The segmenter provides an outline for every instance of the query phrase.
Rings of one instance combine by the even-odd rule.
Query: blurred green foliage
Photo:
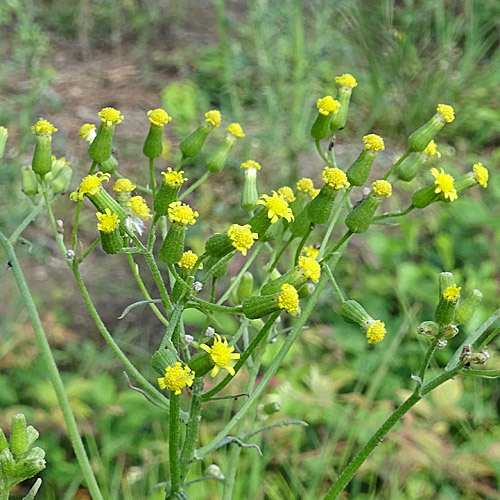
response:
[[[244,152],[267,165],[263,176],[290,182],[321,167],[311,156],[310,128],[317,98],[333,90],[333,76],[349,71],[358,79],[347,127],[337,135],[338,143],[348,145],[370,131],[386,137],[388,155],[405,149],[406,137],[433,114],[437,102],[454,104],[458,118],[437,140],[449,142],[439,166],[461,173],[480,157],[493,174],[487,190],[447,205],[434,206],[393,226],[380,225],[350,246],[336,273],[346,295],[361,302],[370,313],[386,320],[390,336],[376,349],[369,348],[357,329],[338,320],[334,293],[328,290],[312,324],[287,358],[270,391],[284,405],[280,415],[271,418],[292,417],[307,420],[309,428],[276,428],[257,437],[265,457],[256,462],[253,450],[244,450],[238,480],[234,498],[317,500],[360,445],[404,396],[427,342],[414,334],[416,325],[433,314],[437,272],[451,270],[465,292],[479,287],[485,298],[467,332],[498,307],[500,181],[493,175],[500,160],[498,137],[500,131],[498,23],[500,4],[494,1],[395,1],[321,0],[281,2],[250,0],[233,4],[219,0],[204,6],[215,22],[210,28],[214,43],[183,43],[173,54],[162,55],[161,45],[189,24],[189,2],[116,0],[68,2],[62,1],[7,0],[0,3],[0,35],[9,42],[0,46],[0,124],[13,127],[20,136],[18,151],[8,147],[10,161],[21,165],[40,100],[56,113],[61,104],[49,89],[56,74],[51,64],[51,49],[61,42],[75,41],[84,60],[99,51],[130,49],[130,57],[142,62],[145,72],[172,70],[180,80],[166,85],[160,98],[175,120],[179,137],[197,125],[207,109],[216,107],[243,124],[250,137]],[[419,405],[378,448],[349,487],[351,499],[438,500],[496,498],[500,476],[499,391],[494,381],[464,379]],[[162,491],[154,486],[167,475],[166,423],[163,414],[126,386],[119,363],[96,342],[70,336],[55,350],[67,388],[108,499],[161,499]],[[2,318],[0,393],[1,423],[22,410],[42,433],[49,468],[43,473],[45,499],[73,500],[81,479],[62,425],[62,419],[26,325],[14,315]],[[230,401],[206,407],[200,434],[207,443],[233,411]],[[149,366],[148,350],[141,343],[142,331],[134,326],[118,330],[118,336],[140,366]],[[213,480],[189,486],[190,499],[220,498],[220,486]],[[219,220],[228,216],[217,196],[201,192]],[[0,183],[5,187],[19,184],[16,170],[0,168]],[[77,327],[77,321],[67,309],[55,322],[71,330]],[[455,338],[436,357],[443,364],[462,340]],[[393,201],[403,207],[419,181],[415,181]],[[223,448],[213,456],[223,471],[227,458]],[[266,354],[268,363],[283,340],[280,336]],[[204,320],[193,316],[185,319],[200,329]],[[498,363],[497,345],[491,345],[492,363]],[[210,464],[209,460],[198,465],[199,476]],[[347,166],[351,153],[341,160]],[[229,333],[235,325],[223,324]],[[3,211],[2,226],[9,219]],[[22,204],[13,207],[21,215]]]

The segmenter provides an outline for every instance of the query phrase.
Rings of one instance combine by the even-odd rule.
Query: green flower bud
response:
[[[215,479],[220,480],[225,480],[225,477],[218,466],[216,464],[212,464],[207,467],[206,472],[207,476],[209,476]]]
[[[232,244],[232,242],[227,233],[217,233],[210,237],[205,244],[205,252],[212,257],[219,258],[219,259],[225,256],[235,249]]]
[[[31,425],[27,427],[28,443],[28,449],[31,449],[33,445],[39,437],[39,432]]]
[[[324,98],[318,99],[317,103],[318,113],[317,117],[310,131],[311,136],[316,140],[321,140],[327,137],[330,133],[330,125],[333,115],[337,114],[341,104],[330,96],[325,96]]]
[[[162,376],[166,375],[165,374],[165,368],[168,366],[175,366],[176,362],[180,361],[177,355],[174,351],[167,349],[160,349],[154,353],[151,359],[151,365],[156,372]]]
[[[101,240],[101,244],[103,249],[105,253],[113,255],[119,253],[123,247],[123,237],[121,234],[119,229],[117,229],[109,233],[107,232],[100,231]]]
[[[191,158],[197,156],[204,144],[206,139],[212,130],[220,125],[221,115],[218,110],[211,110],[205,114],[206,122],[202,124],[185,139],[181,142],[180,147],[182,154],[185,158]]]
[[[263,405],[262,409],[265,414],[270,415],[271,415],[280,411],[281,409],[281,405],[280,401],[273,401]]]
[[[430,185],[430,186],[422,188],[416,192],[414,194],[412,198],[412,204],[417,208],[422,209],[426,207],[435,201],[437,201],[439,195],[435,193],[435,189],[436,189],[434,184]]]
[[[150,159],[158,158],[162,155],[163,149],[163,126],[158,126],[152,123],[151,122],[150,128],[143,147],[143,154]]]
[[[361,305],[357,301],[351,300],[345,300],[342,305],[340,314],[345,321],[357,324],[363,328],[367,326],[372,318]]]
[[[250,319],[257,319],[280,309],[285,309],[290,313],[295,313],[300,311],[298,294],[296,289],[290,284],[282,284],[280,293],[260,296],[251,296],[244,300],[242,306],[244,315]]]
[[[33,196],[37,194],[39,189],[39,183],[37,178],[34,172],[30,166],[25,166],[21,168],[22,189],[23,193],[29,196]]]
[[[243,275],[240,281],[237,291],[237,296],[239,303],[242,303],[244,299],[251,296],[253,292],[253,287],[254,281],[253,274],[247,270]]]
[[[363,149],[359,156],[349,168],[346,173],[348,179],[351,184],[356,186],[360,186],[364,185],[369,175],[373,162],[377,155],[376,151],[370,150],[365,150]]]
[[[102,122],[98,130],[97,135],[89,147],[88,153],[92,160],[99,164],[103,163],[110,158],[112,150],[112,140],[115,126],[114,124],[109,126],[106,123]]]
[[[212,370],[214,366],[214,363],[212,359],[210,354],[206,352],[200,352],[195,355],[189,360],[188,365],[191,370],[195,372],[195,377],[201,377],[205,376],[208,372]]]
[[[440,325],[447,325],[452,323],[460,294],[460,288],[454,284],[444,289],[439,298],[438,304],[436,308],[434,320]]]
[[[257,187],[256,179],[257,175],[257,170],[261,169],[260,165],[256,162],[252,160],[247,160],[249,161],[243,163],[241,167],[245,172],[245,177],[242,195],[241,205],[243,209],[249,211],[254,209],[259,198]]]
[[[9,448],[4,448],[0,454],[0,479],[11,480],[15,478],[16,472],[16,461],[15,461],[12,453]],[[17,483],[19,481],[14,481],[13,485]]]
[[[16,463],[14,468],[14,472],[16,479],[17,483],[21,482],[36,475],[46,467],[46,463],[44,459],[40,458],[35,458],[33,459],[24,459]]]
[[[311,219],[309,215],[309,204],[307,204],[295,219],[289,226],[291,233],[295,238],[299,237],[303,237],[309,229],[311,225]]]
[[[310,223],[315,224],[325,224],[329,219],[338,190],[334,189],[327,185],[324,185],[321,189],[319,194],[307,205],[308,215]]]
[[[46,174],[50,172],[52,167],[51,136],[52,133],[58,130],[49,122],[41,118],[30,130],[36,135],[36,144],[32,162],[32,167],[34,172],[43,178]]]
[[[361,233],[366,231],[370,225],[377,209],[381,203],[384,196],[387,197],[391,196],[392,190],[391,184],[384,180],[380,180],[373,183],[373,190],[347,215],[345,222],[346,226],[354,233]]]
[[[26,421],[25,416],[21,413],[17,413],[12,418],[11,430],[10,445],[10,449],[15,459],[19,459],[27,450],[28,444],[28,438]]]
[[[251,227],[252,231],[258,234],[259,240],[263,240],[265,234],[271,225],[271,220],[268,216],[268,209],[264,206],[263,209],[258,212],[252,217],[248,223]]]
[[[353,88],[357,86],[357,82],[353,76],[349,74],[345,74],[335,78],[336,83],[341,86],[340,87],[338,95],[338,100],[340,104],[340,110],[332,118],[330,125],[330,131],[332,132],[344,128],[346,123],[350,99]]]
[[[439,334],[439,326],[436,322],[432,321],[423,321],[417,328],[417,332],[422,335],[429,337],[434,337]]]
[[[454,278],[452,273],[448,272],[441,272],[438,276],[438,285],[439,295],[441,296],[446,289],[450,287],[454,284]]]
[[[299,298],[302,299],[309,297],[314,292],[315,288],[315,286],[311,283],[307,283],[301,287],[299,291]]]
[[[207,161],[206,166],[209,171],[213,173],[220,172],[224,167],[228,157],[230,151],[233,147],[235,143],[235,138],[228,136],[224,138],[223,142],[217,149],[213,154]]]
[[[184,242],[186,229],[186,225],[174,222],[171,225],[163,242],[158,254],[161,259],[168,264],[173,264],[178,262],[182,257],[184,249]]]
[[[443,324],[441,328],[441,336],[446,339],[450,339],[456,336],[459,332],[459,331],[458,327],[452,324]]]
[[[111,154],[108,158],[99,164],[99,170],[105,173],[113,174],[116,170],[118,166],[118,162],[115,157]]]
[[[427,147],[429,143],[447,122],[449,123],[454,120],[454,111],[452,107],[448,105],[440,104],[437,108],[437,113],[424,125],[410,135],[408,142],[410,151],[415,152],[422,151]]]
[[[69,187],[73,173],[72,168],[68,165],[64,165],[53,179],[51,185],[52,191],[56,194],[62,194],[66,193]]]
[[[457,308],[455,312],[455,316],[454,323],[458,325],[466,323],[471,319],[482,299],[482,294],[480,290],[474,289],[471,293]]]
[[[397,172],[398,178],[403,181],[408,182],[414,178],[418,171],[427,160],[429,157],[422,152],[420,152],[409,157],[398,167]]]
[[[5,435],[2,429],[0,427],[0,452],[4,450],[6,447],[7,449],[9,445]]]
[[[8,136],[8,131],[6,127],[0,126],[0,159],[3,157],[5,146]]]
[[[180,188],[184,182],[189,179],[183,177],[184,171],[182,170],[178,171],[174,171],[169,167],[166,172],[160,172],[164,176],[164,180],[155,196],[153,205],[155,212],[159,215],[167,215],[169,204],[177,200],[177,199]]]

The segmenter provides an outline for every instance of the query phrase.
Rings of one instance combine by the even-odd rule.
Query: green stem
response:
[[[199,418],[201,410],[201,400],[199,392],[202,390],[203,380],[200,378],[195,380],[194,387],[194,394],[191,403],[189,418],[187,425],[186,435],[182,451],[180,457],[180,464],[181,480],[185,479],[194,450],[196,445],[200,418]]]
[[[320,144],[320,140],[317,140],[316,138],[315,142],[316,148],[319,154],[324,161],[328,166],[332,166],[330,161],[328,157],[327,157],[322,149]]]
[[[45,181],[42,187],[45,204],[48,214],[55,236],[56,242],[64,259],[69,267],[71,267],[71,262],[67,256],[67,251],[66,247],[64,243],[62,234],[58,230],[57,225],[48,196],[46,188]]]
[[[235,249],[232,251],[227,255],[222,258],[214,265],[209,269],[208,269],[206,273],[200,281],[202,284],[206,283],[211,276],[225,266],[230,259],[236,254],[237,250]]]
[[[171,340],[175,330],[181,318],[184,308],[184,304],[177,304],[174,308],[168,327],[159,347],[159,350],[164,349],[167,344]],[[178,348],[178,344],[174,347]]]
[[[94,241],[90,246],[84,253],[79,260],[79,262],[83,261],[96,247],[100,241],[102,239],[99,237],[94,240]]]
[[[275,257],[273,261],[268,270],[268,274],[271,274],[273,270],[274,270],[282,256],[293,240],[295,236],[291,235],[290,237],[284,244],[280,250]]]
[[[89,295],[82,278],[77,264],[73,263],[73,272],[84,301],[90,313],[92,318],[101,334],[107,343],[111,348],[130,373],[137,379],[144,389],[145,393],[158,405],[167,410],[169,406],[169,401],[160,392],[156,390],[142,374],[136,368],[120,348],[106,327],[95,307]]]
[[[151,252],[147,252],[143,254],[145,258],[156,284],[159,291],[162,302],[168,314],[172,312],[173,307],[164,282],[156,262]]]
[[[179,414],[179,395],[176,395],[170,390],[170,407],[169,430],[169,457],[170,463],[171,483],[170,498],[176,498],[175,494],[179,492],[180,486],[179,448],[180,437]]]
[[[323,270],[326,272],[328,277],[331,282],[338,299],[341,304],[345,303],[345,299],[338,285],[328,264],[323,265]]]
[[[73,224],[71,249],[75,252],[77,244],[77,234],[79,222],[79,218],[81,210],[83,206],[83,199],[79,199],[78,201]],[[94,160],[89,170],[88,176],[92,174],[97,164]]]
[[[10,489],[9,491],[4,490],[6,491],[0,491],[0,500],[8,500],[9,498],[9,493]]]
[[[391,168],[385,175],[383,178],[383,180],[387,180],[388,178],[399,166],[411,153],[410,149],[409,151],[408,149]]]
[[[207,171],[194,183],[188,188],[179,196],[178,200],[181,201],[193,191],[200,185],[210,176],[210,172],[208,171]]]
[[[500,370],[480,370],[466,369],[461,372],[461,375],[468,376],[475,376],[487,378],[496,378],[500,377]]]
[[[128,259],[131,270],[142,293],[146,300],[152,300],[152,299],[140,275],[139,270],[139,266],[134,261],[132,255],[127,255],[127,259]],[[168,328],[169,323],[168,321],[159,310],[157,306],[153,303],[150,303],[150,306],[153,312],[162,323]]]
[[[395,410],[377,430],[340,475],[337,481],[328,493],[322,500],[334,500],[340,494],[350,481],[356,472],[373,450],[381,441],[397,422],[424,396],[443,383],[458,374],[462,367],[458,366],[454,370],[444,373],[435,379],[419,391],[419,387]]]
[[[411,212],[415,207],[411,205],[405,209],[398,211],[389,213],[385,213],[380,215],[373,218],[373,221],[376,221],[394,217],[399,217],[404,216]]]
[[[149,161],[150,181],[151,185],[151,189],[153,197],[156,195],[156,184],[154,172],[154,159],[150,157]]]
[[[279,311],[272,314],[268,319],[257,335],[254,338],[248,347],[243,353],[235,365],[234,368],[236,374],[260,343],[267,335],[268,332],[278,317],[281,311]],[[229,373],[218,385],[200,396],[202,401],[206,401],[219,392],[234,378]]]
[[[151,226],[147,244],[147,252],[152,253],[153,248],[155,240],[155,236],[156,228],[157,224],[161,217],[160,215],[156,214],[155,213]]]
[[[136,185],[136,189],[147,194],[152,195],[152,190],[142,186],[138,185]],[[121,179],[126,178],[123,176],[115,171],[114,175],[119,179]]]
[[[190,305],[211,311],[213,311],[231,314],[242,314],[243,311],[241,306],[230,307],[212,303],[197,298],[193,298],[188,305]]]
[[[25,218],[15,230],[11,235],[8,240],[10,244],[15,245],[18,239],[21,234],[31,222],[34,219],[39,215],[42,210],[44,206],[43,204],[38,204],[40,205],[35,206],[32,210]]]
[[[301,251],[305,244],[312,230],[312,226],[310,224],[306,232],[300,241],[295,253],[294,261],[294,265],[297,265]]]
[[[320,260],[320,264],[323,264],[324,262],[328,262],[335,252],[340,249],[345,242],[351,237],[353,233],[349,230],[348,230],[335,246],[326,253],[324,257]]]
[[[55,391],[67,428],[74,451],[93,500],[103,500],[100,490],[94,475],[82,441],[78,429],[77,424],[67,397],[62,380],[60,375],[33,299],[25,280],[13,247],[8,241],[2,232],[0,232],[0,241],[8,257],[17,284],[26,307],[35,332],[42,359]]]
[[[437,336],[433,338],[433,339],[427,350],[419,370],[418,375],[422,382],[423,383],[426,371],[428,367],[430,360],[432,357],[437,347],[437,345],[439,341],[439,336]]]

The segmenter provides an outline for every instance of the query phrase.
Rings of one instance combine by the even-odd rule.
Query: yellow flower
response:
[[[171,202],[168,209],[168,217],[171,222],[186,225],[190,224],[193,225],[196,223],[196,219],[199,215],[198,211],[193,211],[190,206],[179,201]]]
[[[450,285],[452,286],[446,288],[443,292],[443,297],[446,301],[451,302],[456,302],[459,300],[461,287],[457,287],[457,284]]]
[[[121,178],[116,181],[112,189],[116,192],[131,192],[135,190],[136,189],[136,185],[132,184],[130,180],[125,178]]]
[[[124,117],[120,112],[114,108],[110,107],[104,107],[99,113],[98,111],[98,115],[101,119],[101,122],[106,124],[109,127],[115,124],[119,124],[123,121]]]
[[[339,190],[345,187],[349,187],[350,183],[348,182],[346,174],[341,170],[337,168],[325,167],[322,173],[323,180],[327,185],[336,190]]]
[[[372,183],[373,189],[373,190],[377,195],[381,196],[390,197],[392,194],[392,186],[388,181],[382,180],[377,180]]]
[[[235,250],[241,251],[244,256],[246,256],[247,252],[253,245],[254,241],[258,239],[258,234],[251,231],[251,226],[248,224],[241,226],[237,224],[232,224],[227,232],[228,237],[231,239],[232,246],[237,249]]]
[[[321,272],[321,268],[318,262],[314,258],[306,256],[299,256],[298,262],[298,266],[303,270],[305,276],[309,279],[315,283],[318,283]]]
[[[198,259],[198,257],[195,253],[190,250],[185,252],[184,252],[182,256],[180,261],[178,262],[178,266],[188,270],[191,270],[195,265]],[[198,265],[198,269],[203,269],[203,264]]]
[[[294,202],[296,198],[291,188],[287,186],[282,186],[284,187],[279,188],[277,192],[283,198],[288,202]]]
[[[58,129],[53,126],[50,122],[44,119],[40,118],[38,122],[33,126],[31,128],[32,133],[42,135],[50,135],[54,132],[57,132]]]
[[[177,171],[173,171],[169,166],[166,172],[160,172],[164,177],[164,183],[172,187],[180,187],[184,182],[189,179],[183,177],[184,172],[183,170]]]
[[[356,87],[357,85],[356,79],[350,74],[347,73],[342,75],[335,78],[335,81],[338,85],[345,86],[352,88]]]
[[[474,173],[474,177],[478,183],[479,184],[486,189],[489,176],[489,173],[486,167],[485,168],[481,162],[478,163],[474,164],[473,169]]]
[[[96,215],[100,222],[97,224],[98,230],[107,233],[111,233],[116,230],[120,221],[118,218],[117,214],[111,212],[110,208],[106,208],[105,213],[97,212]]]
[[[161,108],[156,108],[158,109],[148,111],[147,114],[151,123],[159,127],[163,126],[171,121],[172,119],[165,110]]]
[[[437,146],[433,139],[431,140],[427,146],[422,152],[428,155],[429,156],[437,156],[437,158],[441,158],[441,154],[437,150]]]
[[[304,177],[298,180],[296,186],[298,190],[308,194],[311,195],[314,191],[314,185],[313,181],[309,178]]]
[[[311,198],[314,199],[315,199],[318,194],[319,194],[321,190],[319,189],[313,189],[311,193],[310,194]]]
[[[340,102],[336,100],[330,95],[324,97],[317,100],[317,107],[320,114],[327,116],[331,114],[331,113],[336,114],[339,110],[341,106]]]
[[[449,123],[454,121],[455,117],[454,110],[452,106],[444,104],[439,104],[437,107],[436,111],[442,116],[445,121]]]
[[[174,391],[174,395],[179,395],[182,388],[187,386],[190,387],[192,386],[195,374],[188,366],[182,366],[181,362],[176,362],[174,366],[167,366],[165,370],[165,376],[157,379],[160,389],[168,388],[170,391]]]
[[[236,349],[234,346],[229,347],[226,339],[221,337],[219,334],[215,333],[215,339],[212,347],[210,347],[205,344],[201,344],[200,348],[209,353],[214,366],[211,372],[211,376],[214,377],[218,374],[220,368],[224,368],[229,372],[231,376],[235,376],[235,370],[230,364],[232,360],[239,359],[241,354],[232,352]]]
[[[143,220],[146,220],[152,217],[150,210],[142,196],[135,196],[131,197],[126,206],[132,208],[133,214],[137,216]]]
[[[77,190],[70,194],[70,199],[74,201],[83,200],[85,194],[95,195],[101,188],[100,184],[104,181],[109,181],[111,175],[107,173],[103,173],[99,171],[95,174],[87,176],[83,178],[79,187]]]
[[[236,138],[241,138],[245,137],[245,135],[241,127],[238,123],[231,123],[226,129],[228,132]]]
[[[386,333],[385,323],[379,320],[371,320],[369,324],[368,328],[366,332],[366,336],[369,344],[373,344],[382,341]]]
[[[364,149],[367,150],[377,151],[386,149],[385,148],[385,147],[383,139],[379,136],[375,134],[369,134],[365,136],[364,135],[363,140],[365,143]]]
[[[79,132],[79,138],[84,139],[86,139],[92,135],[96,136],[95,135],[95,132],[93,133],[97,127],[94,124],[86,123],[80,127]]]
[[[436,180],[434,182],[437,186],[434,193],[440,193],[442,192],[445,198],[452,202],[458,198],[458,195],[454,186],[454,178],[450,174],[446,174],[442,168],[440,173],[436,168],[432,168],[430,171]]]
[[[294,216],[286,201],[275,191],[273,189],[272,193],[272,197],[266,194],[263,194],[256,204],[263,205],[268,211],[268,217],[271,221],[271,225],[277,222],[279,218],[285,218],[289,222],[294,221]]]
[[[221,113],[217,110],[212,110],[205,113],[206,122],[210,124],[215,127],[219,127],[221,120]]]
[[[293,285],[287,284],[283,284],[281,287],[281,291],[278,297],[278,304],[281,309],[286,309],[290,313],[299,312],[299,297],[297,291]]]
[[[316,260],[319,254],[319,248],[313,247],[315,246],[310,245],[303,248],[303,252],[305,253],[306,257],[310,257]]]
[[[256,170],[261,170],[261,165],[257,162],[253,160],[249,160],[241,164],[241,169],[250,169],[252,168]]]

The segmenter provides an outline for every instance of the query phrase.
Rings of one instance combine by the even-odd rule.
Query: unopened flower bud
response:
[[[58,131],[51,123],[41,118],[30,130],[36,135],[36,144],[32,162],[32,167],[34,172],[43,178],[46,174],[50,172],[52,167],[51,137],[52,133]]]
[[[374,344],[383,340],[386,333],[385,323],[379,320],[373,319],[357,301],[351,300],[347,300],[342,303],[341,310],[341,315],[344,320],[358,324],[366,333],[367,340],[369,344]]]
[[[275,311],[279,311],[281,309],[286,309],[289,313],[300,312],[298,292],[291,284],[282,284],[280,292],[274,294],[248,297],[242,304],[243,312],[247,318],[252,319],[260,318]]]
[[[245,176],[244,185],[243,187],[241,204],[242,208],[249,211],[254,209],[259,198],[256,179],[257,177],[257,171],[261,169],[260,164],[252,160],[249,160],[241,164],[241,168],[244,169]]]
[[[423,321],[417,328],[417,332],[422,335],[429,337],[434,337],[438,335],[439,333],[439,326],[436,322],[432,321]]]
[[[5,146],[8,136],[8,131],[6,127],[0,126],[0,159],[3,157]]]
[[[39,183],[37,178],[34,172],[30,166],[25,166],[21,168],[22,189],[23,193],[30,197],[36,195],[39,189]]]
[[[332,117],[337,114],[340,108],[340,103],[331,96],[325,96],[324,98],[318,99],[317,103],[318,113],[317,117],[310,131],[311,136],[316,140],[321,140],[327,137],[330,133],[330,125]]]
[[[95,138],[89,146],[88,153],[92,160],[98,164],[105,162],[111,156],[112,146],[112,141],[115,125],[121,123],[123,120],[123,115],[121,115],[120,111],[110,107],[105,107],[97,114],[101,119],[99,129]]]
[[[280,411],[282,406],[281,405],[280,401],[276,401],[278,400],[264,404],[262,409],[264,413],[268,414],[266,415],[271,415]]]
[[[51,184],[52,191],[56,194],[62,194],[66,193],[69,187],[71,180],[73,172],[72,168],[68,165],[64,165],[59,171],[56,176],[52,179]]]
[[[188,180],[187,178],[183,177],[184,172],[183,170],[177,171],[173,171],[169,166],[166,172],[161,172],[164,178],[164,180],[155,196],[153,207],[155,211],[158,215],[167,215],[169,204],[177,200],[178,193],[182,184]]]
[[[340,106],[338,113],[333,115],[330,125],[330,131],[332,132],[344,128],[346,123],[349,104],[353,88],[357,86],[356,78],[349,74],[344,74],[335,78],[336,83],[340,86],[339,90],[338,99]]]
[[[463,324],[468,322],[472,317],[480,303],[482,299],[482,294],[480,290],[474,289],[468,297],[456,308],[455,313],[455,324]]]
[[[442,291],[436,308],[434,320],[441,325],[446,325],[451,324],[454,318],[455,312],[460,295],[460,291],[461,287],[457,287],[455,283]]]
[[[410,151],[416,152],[423,151],[434,137],[446,123],[451,123],[455,118],[454,111],[451,106],[443,104],[439,104],[437,108],[436,113],[427,123],[411,134],[408,140]]]
[[[178,356],[172,350],[168,349],[160,349],[154,353],[151,359],[151,365],[155,371],[161,375],[165,375],[165,368],[168,366],[175,366],[175,363],[179,361]]]
[[[384,150],[385,148],[384,143],[381,137],[375,134],[370,134],[363,137],[365,144],[364,148],[358,157],[346,172],[347,178],[352,185],[359,186],[364,185],[370,173],[373,162],[377,155],[379,150]]]
[[[100,232],[101,238],[101,244],[104,251],[108,254],[115,254],[121,251],[123,244],[123,237],[120,231],[119,226],[120,220],[116,214],[111,212],[110,208],[106,208],[104,212],[105,213],[97,212],[96,216],[98,217],[99,221],[97,226]]]
[[[233,147],[237,138],[243,138],[245,135],[240,125],[236,123],[232,123],[226,129],[228,133],[224,139],[223,142],[214,153],[207,161],[206,166],[209,171],[214,173],[219,172],[223,169],[230,151]]]
[[[10,449],[15,459],[17,460],[27,451],[28,445],[28,440],[26,418],[22,413],[18,413],[13,416],[11,426]]]
[[[212,464],[207,467],[206,472],[207,475],[214,478],[215,479],[221,480],[225,480],[225,476],[222,473],[219,467],[215,464]]]
[[[180,143],[180,148],[182,155],[186,158],[191,158],[196,156],[203,146],[206,139],[212,130],[220,125],[221,115],[218,110],[212,110],[205,114],[206,119],[205,123],[202,124],[186,138]]]
[[[109,159],[105,160],[99,164],[99,170],[105,173],[113,174],[116,170],[118,166],[118,162],[116,158],[111,154],[108,158]]]
[[[150,159],[158,158],[162,155],[163,149],[163,140],[162,140],[164,125],[170,122],[172,119],[165,110],[158,108],[147,112],[150,123],[150,128],[143,147],[143,154]]]
[[[253,289],[254,280],[252,272],[246,271],[243,275],[240,281],[237,291],[237,297],[240,304],[243,300],[252,295]]]

